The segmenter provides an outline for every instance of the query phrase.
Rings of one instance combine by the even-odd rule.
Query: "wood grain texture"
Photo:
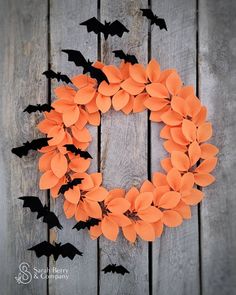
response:
[[[86,29],[78,24],[97,14],[97,5],[96,1],[90,0],[58,0],[52,0],[50,9],[51,39],[51,65],[53,70],[60,71],[67,74],[72,77],[82,72],[81,68],[76,67],[74,63],[68,62],[68,58],[67,54],[61,52],[62,49],[71,49],[80,50],[85,56],[91,60],[96,60],[97,56],[97,37],[93,34],[88,34]],[[49,265],[58,267],[68,269],[69,275],[69,280],[51,280],[49,283],[49,294],[76,294],[80,295],[87,294],[96,294],[97,290],[97,241],[92,241],[89,236],[86,230],[78,232],[76,229],[71,230],[76,223],[75,219],[67,220],[64,215],[62,198],[52,201],[51,204],[55,211],[59,215],[64,229],[56,232],[51,230],[51,240],[55,239],[62,242],[70,242],[84,253],[83,257],[76,256],[73,261],[61,258],[55,263],[52,258]],[[93,158],[92,163],[88,172],[97,172],[97,128],[92,126],[89,129],[93,139],[89,151]],[[57,83],[52,82],[52,89],[56,87]]]
[[[160,239],[153,243],[153,252],[152,256],[153,262],[153,294],[168,295],[178,295],[199,294],[199,258],[198,235],[198,222],[197,209],[195,206],[192,210],[192,219],[184,222],[180,227],[174,229],[169,228],[165,228],[164,233]],[[185,85],[196,85],[196,0],[167,0],[165,1],[152,1],[152,8],[155,13],[166,20],[168,31],[162,30],[161,32],[157,26],[152,29],[151,40],[151,56],[159,60],[160,64],[163,69],[170,68],[176,68],[180,75]],[[160,166],[160,159],[164,158],[168,155],[164,150],[163,145],[163,140],[158,136],[163,125],[158,123],[151,123],[151,154],[152,172],[159,171],[163,171]]]
[[[0,161],[1,165],[0,176],[1,193],[0,204],[0,213],[1,219],[0,234],[1,238],[0,247],[0,277],[1,293],[7,295],[16,294],[34,294],[36,289],[38,294],[46,294],[46,280],[34,280],[28,285],[18,285],[14,278],[19,272],[18,266],[23,261],[29,263],[31,267],[43,268],[47,266],[45,258],[38,259],[35,254],[27,249],[47,238],[47,226],[37,219],[35,214],[28,209],[23,209],[22,202],[17,198],[23,195],[36,195],[41,197],[42,202],[46,201],[44,192],[39,193],[38,186],[39,176],[37,172],[37,157],[35,152],[30,152],[28,156],[21,159],[11,153],[11,148],[20,145],[24,142],[36,138],[39,134],[35,127],[41,115],[35,114],[30,115],[22,112],[29,103],[33,104],[46,102],[46,86],[45,79],[41,74],[47,65],[47,43],[46,39],[47,25],[47,2],[33,0],[11,1],[0,0],[0,68],[0,122],[1,126],[0,133]]]
[[[104,177],[103,184],[109,189],[117,187],[128,189],[132,186],[140,187],[142,181],[147,178],[147,113],[131,114],[127,116],[120,112],[111,111],[103,115],[101,130],[101,169]],[[120,236],[116,242],[111,242],[102,238],[100,240],[100,265],[101,269],[111,262],[124,265],[131,273],[123,276],[117,275],[105,274],[101,271],[100,278],[100,294],[126,294],[148,294],[149,283],[148,274],[148,244],[139,240],[135,245],[131,245]],[[102,38],[102,60],[109,64],[115,61],[112,51],[122,49],[126,52],[132,47],[130,53],[135,54],[141,63],[147,63],[147,37],[148,27],[141,15],[139,9],[142,7],[147,7],[147,1],[130,1],[126,0],[122,1],[115,1],[101,0],[101,20],[113,21],[117,19],[123,23],[130,30],[129,34],[125,33],[121,39],[117,37],[109,37],[107,41]]]
[[[201,99],[208,109],[208,116],[213,125],[214,131],[212,143],[218,146],[220,150],[218,166],[214,174],[216,178],[216,182],[208,188],[204,189],[206,196],[205,200],[201,203],[201,243],[202,265],[202,294],[207,295],[218,294],[223,295],[236,294],[236,200],[235,196],[236,186],[236,175],[235,171],[236,159],[235,150],[236,140],[235,133],[236,119],[235,115],[236,107],[236,36],[236,23],[235,19],[236,1],[226,1],[200,0],[199,5],[199,73],[200,95]]]

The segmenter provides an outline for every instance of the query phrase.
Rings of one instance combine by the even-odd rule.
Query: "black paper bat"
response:
[[[42,204],[39,198],[34,196],[22,196],[24,197],[19,197],[19,199],[23,200],[23,207],[28,208],[33,212],[38,212],[37,219],[43,217],[43,222],[48,224],[49,228],[50,229],[56,226],[57,227],[60,229],[62,229],[63,228],[54,212],[49,211],[49,208],[45,205],[44,207]]]
[[[115,51],[111,51],[116,55],[114,56],[124,60],[126,62],[124,63],[130,62],[132,65],[138,63],[138,62],[137,58],[133,55],[126,54],[122,51],[124,50],[113,50]]]
[[[118,265],[118,266],[115,264],[111,264],[107,265],[104,269],[101,270],[104,271],[105,274],[110,272],[124,275],[125,273],[129,273],[129,272],[126,268],[121,265]]]
[[[105,80],[109,85],[109,82],[106,76],[101,69],[98,69],[91,65],[94,64],[88,59],[87,61],[84,57],[81,52],[76,50],[72,50],[67,49],[61,51],[64,52],[68,54],[68,61],[70,61],[74,62],[76,66],[80,66],[83,67],[83,74],[90,73],[90,76],[98,81],[98,85]]]
[[[82,229],[86,229],[85,228],[89,229],[94,226],[99,224],[100,220],[99,219],[91,218],[89,219],[85,222],[83,221],[79,221],[72,229],[76,228],[78,231]]]
[[[65,184],[60,187],[59,193],[64,194],[67,190],[71,189],[75,186],[79,184],[81,184],[81,183],[83,179],[84,178],[76,178],[72,180]]]
[[[57,79],[58,83],[61,79],[61,81],[66,83],[69,84],[67,83],[72,83],[72,82],[68,76],[63,74],[60,73],[62,72],[57,72],[57,73],[50,69],[51,70],[48,70],[42,73],[44,75],[49,79]]]
[[[50,112],[50,111],[55,109],[49,104],[38,104],[36,105],[29,105],[25,108],[23,112],[28,112],[29,114],[37,111],[42,112]]]
[[[89,32],[93,32],[96,34],[103,33],[105,40],[107,39],[109,35],[113,36],[116,35],[120,37],[122,37],[123,33],[126,32],[128,33],[129,31],[124,25],[117,20],[111,23],[112,22],[106,22],[105,20],[105,24],[103,24],[98,20],[94,17],[93,17],[79,24],[87,27],[87,31]]]
[[[30,142],[28,141],[22,144],[24,145],[19,147],[14,148],[10,151],[16,155],[21,158],[22,156],[26,156],[30,150],[36,150],[40,149],[45,146],[48,146],[48,140],[52,139],[50,138],[37,138],[39,139],[35,139]]]
[[[143,13],[142,15],[147,17],[150,21],[151,19],[151,25],[155,24],[161,29],[159,30],[165,29],[167,32],[167,28],[165,20],[163,18],[159,18],[158,16],[153,13],[151,9],[140,9]]]
[[[61,245],[61,243],[55,243],[55,246],[46,241],[45,241],[36,245],[29,249],[27,250],[34,251],[35,251],[37,257],[45,256],[49,257],[49,256],[53,255],[55,261],[57,260],[60,255],[64,258],[67,257],[73,260],[76,255],[78,255],[82,256],[84,254],[75,247],[72,244],[68,243]]]
[[[85,159],[88,159],[89,158],[93,159],[91,155],[90,156],[89,152],[85,151],[80,150],[82,149],[77,148],[72,144],[67,144],[63,146],[66,147],[67,151],[69,151],[76,155],[81,155],[79,156]]]

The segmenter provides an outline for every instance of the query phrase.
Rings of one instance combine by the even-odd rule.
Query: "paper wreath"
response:
[[[89,232],[92,239],[96,239],[103,234],[108,240],[116,241],[120,227],[126,239],[131,242],[135,242],[137,236],[146,241],[152,241],[162,234],[164,225],[168,227],[178,227],[184,220],[191,217],[190,206],[198,204],[204,198],[204,193],[195,186],[205,187],[214,182],[215,178],[210,174],[216,165],[218,150],[216,146],[206,142],[212,137],[212,125],[207,120],[207,110],[196,96],[192,86],[184,86],[177,72],[173,69],[161,70],[157,61],[153,58],[145,68],[142,64],[121,63],[119,67],[112,65],[105,65],[98,61],[92,65],[104,72],[110,83],[103,81],[98,85],[95,79],[82,74],[71,79],[73,86],[59,86],[53,90],[57,98],[52,104],[53,110],[44,113],[45,117],[38,125],[38,129],[52,139],[48,141],[49,146],[44,147],[39,151],[44,154],[39,158],[39,170],[43,173],[40,179],[39,187],[43,190],[49,189],[53,198],[58,198],[61,186],[77,178],[82,179],[81,183],[74,186],[64,192],[64,211],[67,218],[75,218],[77,222],[85,222],[91,218],[100,219],[99,224],[90,227]],[[121,188],[116,188],[109,191],[102,185],[102,173],[87,173],[91,160],[72,153],[64,147],[68,144],[74,144],[76,148],[86,150],[92,140],[87,125],[100,126],[100,113],[108,112],[110,108],[127,114],[142,112],[146,109],[150,110],[150,120],[154,122],[163,122],[165,125],[160,133],[160,137],[164,139],[164,148],[170,155],[166,158],[161,160],[161,165],[165,172],[155,172],[152,177],[152,181],[147,180],[143,182],[140,189],[132,187],[126,192]]]

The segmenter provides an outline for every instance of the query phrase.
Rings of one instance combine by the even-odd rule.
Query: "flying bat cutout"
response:
[[[122,23],[117,20],[116,19],[113,23],[105,21],[105,24],[102,24],[97,18],[93,17],[83,22],[79,24],[85,26],[86,26],[88,32],[93,32],[96,34],[102,33],[104,36],[105,40],[107,39],[109,35],[113,36],[116,35],[120,37],[122,37],[123,33],[126,32],[128,33],[129,31]]]
[[[107,273],[115,273],[124,275],[125,273],[129,273],[129,272],[126,268],[121,265],[118,265],[118,266],[115,264],[111,264],[107,265],[104,269],[101,270],[104,271],[105,275]]]
[[[69,243],[63,244],[59,243],[55,243],[55,246],[46,241],[45,241],[36,245],[29,249],[27,250],[34,251],[35,251],[37,257],[45,256],[49,257],[49,256],[53,255],[55,261],[57,260],[60,255],[64,258],[67,257],[73,260],[76,255],[82,256],[84,254],[71,244]]]
[[[28,112],[29,114],[35,112],[39,111],[40,113],[43,112],[50,112],[50,111],[55,109],[49,104],[38,104],[36,105],[29,105],[25,108],[23,112]]]
[[[87,229],[85,228],[89,229],[94,226],[99,224],[99,223],[101,220],[93,218],[88,219],[85,223],[84,221],[80,221],[71,229],[77,229],[78,231],[82,229]]]
[[[58,83],[60,81],[67,83],[67,84],[72,83],[72,82],[68,76],[63,74],[60,73],[62,72],[57,72],[57,73],[50,69],[51,70],[48,70],[42,73],[44,75],[49,79],[57,79]]]
[[[24,145],[19,147],[13,148],[12,148],[11,152],[18,156],[18,157],[22,158],[22,156],[26,156],[30,150],[36,150],[40,149],[45,146],[48,146],[48,140],[52,139],[50,138],[37,138],[39,139],[34,139],[34,140],[30,142],[28,141],[22,144]]]
[[[74,62],[76,66],[84,67],[83,68],[83,74],[89,73],[91,77],[97,80],[98,86],[102,81],[106,81],[109,85],[109,82],[106,76],[101,69],[95,68],[97,67],[92,66],[93,62],[90,62],[89,58],[87,61],[80,51],[74,50],[66,49],[61,51],[64,52],[68,54],[68,61],[70,61]]]
[[[150,21],[151,19],[151,25],[155,24],[156,25],[161,29],[159,30],[165,29],[167,32],[167,28],[165,20],[163,18],[159,18],[158,16],[153,13],[151,9],[139,9],[141,10],[143,14],[141,15],[147,17]]]
[[[23,200],[23,207],[28,208],[33,212],[38,212],[37,219],[43,217],[43,222],[48,224],[49,228],[50,229],[56,226],[57,227],[60,229],[62,229],[63,228],[54,212],[51,212],[47,206],[43,206],[39,198],[34,196],[22,196],[24,197],[19,197],[20,200]]]
[[[70,181],[67,183],[61,186],[59,190],[59,193],[64,194],[67,190],[71,189],[75,186],[82,183],[83,178],[77,178],[73,179],[72,181]]]
[[[128,62],[132,64],[132,65],[138,63],[138,62],[137,58],[133,55],[126,54],[122,51],[124,50],[113,50],[115,51],[111,51],[116,55],[114,56],[124,60],[126,64]]]
[[[90,156],[89,152],[85,151],[80,150],[82,149],[77,148],[72,144],[67,144],[63,146],[66,147],[67,151],[69,151],[76,155],[81,155],[79,156],[85,159],[88,159],[89,158],[93,159],[91,155]]]

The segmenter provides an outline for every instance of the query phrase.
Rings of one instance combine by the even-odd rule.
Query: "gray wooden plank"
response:
[[[165,228],[164,233],[160,239],[153,243],[153,251],[152,255],[153,263],[153,294],[168,295],[199,294],[199,258],[198,235],[198,220],[197,207],[192,208],[192,219],[184,222],[180,227],[173,229],[169,228]],[[162,69],[169,68],[176,68],[185,84],[196,85],[196,0],[178,0],[174,1],[168,0],[163,1],[152,1],[152,10],[160,17],[165,18],[168,27],[168,31],[160,30],[156,27],[153,28],[151,36],[151,56],[159,60]],[[163,140],[159,138],[159,133],[163,125],[159,123],[151,123],[151,152],[152,172],[159,171],[163,171],[160,165],[160,159],[166,158],[167,154],[162,146]]]
[[[235,19],[236,1],[225,1],[201,0],[199,3],[199,73],[200,95],[203,102],[208,107],[209,120],[213,123],[214,133],[212,143],[218,146],[220,150],[218,167],[214,173],[216,180],[214,184],[203,190],[206,194],[206,198],[201,206],[201,245],[202,267],[202,294],[206,295],[219,294],[223,295],[230,294],[236,294],[236,204],[235,194],[236,188],[235,166],[236,162],[235,147],[236,141],[235,134],[236,88],[235,84],[236,76],[236,24]]]
[[[51,63],[52,69],[65,73],[72,77],[77,74],[81,74],[81,68],[77,68],[74,63],[68,62],[68,58],[66,54],[61,52],[61,49],[71,49],[80,50],[85,56],[91,60],[96,60],[97,56],[97,37],[93,34],[88,34],[85,28],[79,26],[79,23],[97,14],[97,5],[96,1],[90,0],[85,1],[83,0],[59,0],[61,1],[52,0],[50,9],[51,39]],[[56,199],[55,201],[51,199],[51,205],[60,217],[63,227],[63,231],[51,231],[51,240],[55,240],[63,242],[70,242],[79,248],[84,253],[83,257],[76,257],[73,261],[61,258],[55,263],[53,259],[50,260],[51,267],[63,268],[68,270],[69,276],[69,280],[50,280],[49,285],[49,294],[63,294],[96,294],[97,290],[97,242],[91,240],[87,231],[82,231],[78,232],[72,228],[76,223],[75,219],[67,220],[64,215],[62,199]],[[92,163],[88,172],[97,172],[97,127],[89,126],[90,131],[93,139],[89,151],[93,157]],[[58,84],[53,82],[52,85],[52,96],[53,94],[53,88]]]
[[[11,148],[19,145],[24,141],[31,140],[39,135],[35,127],[41,115],[21,113],[30,102],[32,104],[46,102],[46,80],[40,75],[47,66],[47,1],[28,1],[0,0],[0,65],[1,69],[0,78],[0,120],[1,128],[0,135],[1,139],[0,158],[1,167],[0,178],[1,195],[0,204],[1,225],[0,230],[1,241],[0,246],[0,278],[1,292],[7,295],[18,294],[37,294],[46,294],[46,280],[34,279],[28,284],[18,285],[14,277],[18,275],[19,271],[18,267],[21,262],[28,262],[32,271],[32,267],[41,268],[46,268],[47,264],[46,258],[37,258],[33,252],[26,249],[46,239],[47,239],[47,226],[37,219],[35,214],[26,209],[22,209],[22,203],[17,198],[23,195],[35,195],[40,196],[42,201],[46,201],[44,192],[39,192],[38,184],[39,176],[37,165],[37,156],[35,152],[30,153],[28,157],[21,159],[11,153]]]
[[[103,115],[101,129],[101,167],[103,174],[103,185],[109,189],[117,187],[128,189],[133,185],[139,188],[142,181],[147,179],[147,113],[131,114],[127,116],[120,112],[110,111]],[[129,244],[123,237],[119,236],[117,242],[108,241],[104,237],[100,238],[100,265],[101,269],[111,262],[121,264],[128,268],[130,272],[130,275],[118,276],[100,273],[100,294],[148,294],[149,281],[148,276],[148,243],[140,240],[134,245]],[[141,15],[139,9],[143,7],[147,7],[148,1],[144,0],[133,1],[123,0],[115,1],[101,0],[101,20],[113,21],[117,19],[130,29],[130,33],[123,35],[122,39],[115,37],[109,37],[107,41],[101,38],[102,60],[108,64],[116,62],[112,50],[123,49],[126,53],[131,47],[135,47],[129,52],[136,55],[138,59],[141,63],[147,63],[147,37],[148,27]]]

